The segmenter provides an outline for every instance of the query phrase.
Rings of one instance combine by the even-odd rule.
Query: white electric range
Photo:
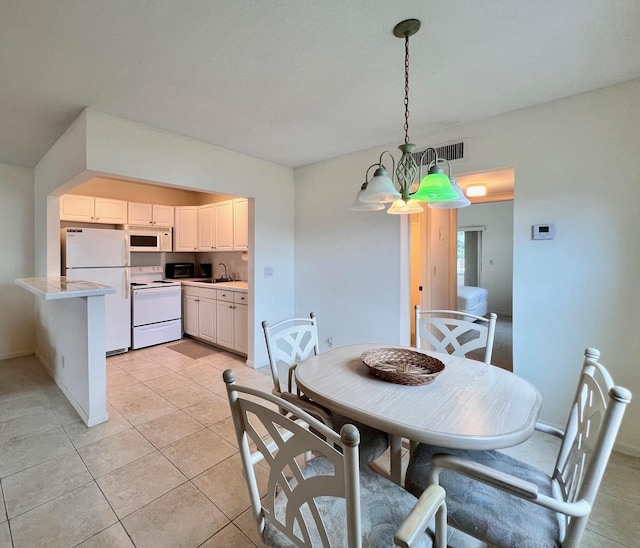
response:
[[[163,279],[163,270],[161,266],[147,266],[143,267],[130,267],[130,274],[132,298],[132,350],[172,341],[182,338],[182,331],[181,310],[182,306],[180,282]]]

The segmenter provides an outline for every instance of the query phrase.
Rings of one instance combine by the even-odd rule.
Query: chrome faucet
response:
[[[227,266],[223,263],[218,263],[218,265],[216,267],[217,270],[217,267],[222,266],[224,267],[224,279],[228,279]]]

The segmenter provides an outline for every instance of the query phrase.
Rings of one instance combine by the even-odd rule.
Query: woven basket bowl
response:
[[[382,348],[365,351],[361,356],[362,361],[373,375],[389,382],[406,385],[423,385],[431,383],[444,370],[445,366],[442,361],[422,353],[407,349],[397,348]]]

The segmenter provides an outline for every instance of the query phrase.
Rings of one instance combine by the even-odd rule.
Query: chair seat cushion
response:
[[[439,483],[445,489],[449,524],[477,538],[496,546],[526,548],[541,548],[561,546],[561,518],[557,513],[497,489],[453,471],[441,471]],[[540,494],[552,496],[552,479],[542,471],[528,464],[497,451],[469,451],[419,444],[411,457],[406,474],[406,489],[418,497],[427,486],[433,454],[445,453],[464,457],[537,485]]]
[[[393,546],[393,537],[417,501],[415,497],[394,483],[364,467],[360,471],[360,488],[362,543],[363,548],[376,548]],[[347,546],[346,499],[326,496],[316,499],[317,506],[322,517],[332,546]],[[324,457],[317,457],[307,462],[302,469],[305,478],[326,475],[333,475],[333,465]],[[268,546],[287,547],[297,546],[275,527],[267,521],[264,534],[264,540]],[[287,501],[286,495],[282,492],[275,498],[275,513],[278,520],[284,519]],[[415,546],[432,548],[433,540],[428,534],[424,534]],[[311,542],[312,546],[322,546],[318,534],[310,528]],[[302,515],[309,516],[308,511],[303,511]]]
[[[376,429],[333,412],[331,414],[333,428],[336,432],[340,432],[340,430],[344,424],[352,424],[358,428],[360,434],[359,457],[359,461],[362,466],[366,466],[378,458],[386,451],[389,446],[389,437],[387,433]]]

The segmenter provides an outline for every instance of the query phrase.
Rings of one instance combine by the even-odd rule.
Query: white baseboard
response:
[[[0,360],[4,360],[9,359],[26,356],[35,354],[35,350],[31,349],[27,350],[23,350],[12,352],[1,354],[0,355]]]
[[[101,415],[89,419],[89,415],[80,403],[76,399],[70,391],[55,372],[41,354],[36,351],[35,354],[37,358],[63,393],[69,402],[74,408],[84,423],[89,427],[108,421],[109,417],[107,412]]]

